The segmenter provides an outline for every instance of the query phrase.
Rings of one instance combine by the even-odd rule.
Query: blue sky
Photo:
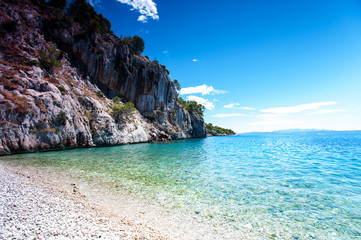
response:
[[[206,106],[205,120],[219,126],[231,128],[238,132],[259,131],[268,131],[292,128],[311,128],[345,130],[361,130],[361,2],[355,0],[319,1],[259,1],[255,0],[239,1],[231,0],[217,1],[184,0],[180,1],[158,0],[92,0],[93,7],[111,21],[113,30],[117,36],[139,35],[144,39],[146,46],[144,53],[152,59],[156,59],[170,70],[170,78],[178,80],[182,86],[181,94],[183,98],[198,101]]]

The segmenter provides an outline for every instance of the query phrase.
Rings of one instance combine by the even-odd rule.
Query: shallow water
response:
[[[348,134],[333,133],[329,134],[266,135],[248,136],[215,137],[187,140],[158,144],[142,144],[113,147],[85,149],[7,156],[0,160],[11,160],[11,164],[20,164],[55,169],[87,181],[100,188],[110,189],[103,198],[109,198],[118,191],[125,191],[147,201],[157,204],[165,209],[184,210],[214,225],[235,236],[240,232],[246,233],[238,236],[257,237],[263,239],[361,239],[361,134]]]

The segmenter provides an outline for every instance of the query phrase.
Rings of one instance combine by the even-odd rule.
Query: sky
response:
[[[221,1],[187,0],[90,0],[89,2],[112,23],[112,29],[117,36],[141,36],[145,42],[145,50],[143,54],[157,60],[169,70],[171,80],[177,79],[181,84],[181,98],[197,101],[206,107],[204,117],[206,122],[223,127],[232,129],[237,132],[266,131],[295,128],[306,129],[361,130],[361,0],[305,0],[301,1],[253,0],[225,0]]]

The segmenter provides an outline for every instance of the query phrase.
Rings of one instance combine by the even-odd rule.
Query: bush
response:
[[[175,111],[176,110],[171,109],[169,112],[170,115],[174,117],[177,116],[177,115]]]
[[[48,5],[58,9],[64,10],[66,6],[67,2],[66,4],[66,0],[49,0]]]
[[[84,28],[86,32],[90,33],[95,32],[100,32],[113,33],[111,30],[111,25],[110,21],[102,16],[102,14],[97,14],[94,8],[85,0],[74,0],[69,6],[67,10],[67,15],[73,18],[73,20],[77,22]]]
[[[66,124],[66,120],[67,120],[65,112],[61,111],[60,111],[57,116],[56,120],[59,125],[64,125]]]
[[[60,52],[57,52],[56,48],[55,47],[51,47],[53,48],[50,48],[46,51],[40,51],[40,57],[39,62],[40,60],[40,66],[44,69],[50,69],[54,67],[59,67],[62,65],[60,61],[58,59],[60,56]]]
[[[132,114],[135,109],[136,109],[133,103],[131,102],[127,102],[124,104],[123,105],[120,101],[118,102],[114,102],[114,103],[112,106],[112,114],[116,122],[118,122],[123,119]],[[114,101],[114,99],[112,100]]]
[[[111,100],[115,103],[120,103],[121,102],[121,98],[117,96],[115,97]]]
[[[59,89],[61,93],[65,93],[66,91],[66,89],[62,86],[58,86],[58,90]]]
[[[131,44],[131,48],[135,51],[139,53],[142,53],[144,51],[144,47],[145,48],[143,39],[136,35],[135,35],[132,40]]]
[[[99,98],[103,98],[104,96],[102,92],[101,91],[97,91],[97,93],[96,93]]]
[[[189,113],[194,114],[192,113],[196,113],[201,117],[203,117],[205,108],[202,104],[198,104],[197,102],[193,101],[187,101],[180,97],[177,97],[177,100],[180,105],[184,107],[184,109],[188,111]]]
[[[27,62],[28,65],[33,66],[40,66],[40,63],[36,60],[31,60]]]
[[[143,52],[145,47],[144,46],[144,42],[142,38],[136,35],[132,37],[130,36],[129,36],[122,38],[122,40],[129,48],[132,54],[142,53]]]
[[[173,82],[177,91],[179,91],[181,88],[181,86],[179,82],[177,82],[179,81],[175,79]]]

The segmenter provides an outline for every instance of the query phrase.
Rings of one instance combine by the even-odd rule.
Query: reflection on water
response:
[[[116,191],[120,190],[135,194],[140,198],[155,202],[166,208],[184,208],[197,215],[233,231],[241,230],[259,233],[265,239],[272,239],[278,237],[286,239],[356,239],[361,237],[361,135],[326,134],[322,135],[309,134],[302,135],[213,137],[205,139],[196,139],[158,144],[140,144],[115,147],[84,149],[10,156],[1,159],[8,159],[15,163],[57,169],[70,175],[80,177],[90,182],[96,182],[100,189],[105,185]]]

